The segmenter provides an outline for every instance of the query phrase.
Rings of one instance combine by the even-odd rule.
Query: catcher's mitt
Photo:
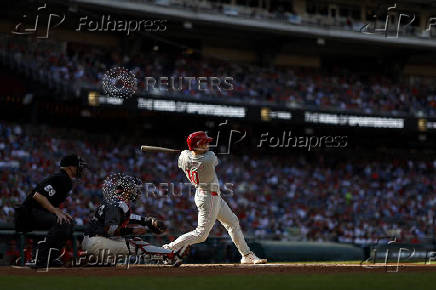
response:
[[[150,225],[147,227],[151,230],[150,231],[156,234],[160,234],[166,231],[167,230],[167,226],[166,225],[163,221],[159,220],[156,218],[152,218],[151,225]]]

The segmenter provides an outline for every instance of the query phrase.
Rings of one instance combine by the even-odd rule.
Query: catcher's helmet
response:
[[[137,197],[141,190],[142,184],[141,179],[119,173],[108,175],[105,180],[102,187],[103,197],[106,203],[112,203],[120,201],[120,199],[124,201],[135,201]]]
[[[188,136],[187,141],[188,146],[190,151],[194,150],[200,146],[200,145],[212,142],[213,138],[207,136],[207,134],[203,131],[199,131],[192,133]]]

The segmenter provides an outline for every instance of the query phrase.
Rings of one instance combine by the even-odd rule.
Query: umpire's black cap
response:
[[[67,155],[62,158],[60,162],[60,166],[63,167],[68,167],[72,166],[77,167],[79,166],[79,158],[77,155],[73,154],[71,155]]]
[[[88,165],[82,158],[75,154],[70,154],[72,155],[67,155],[62,158],[60,162],[60,167],[71,167],[69,166],[77,167],[78,171],[77,172],[78,177],[82,177],[81,176],[83,169],[88,167]]]

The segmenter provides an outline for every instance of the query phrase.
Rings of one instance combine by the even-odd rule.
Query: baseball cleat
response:
[[[174,267],[178,267],[183,264],[183,259],[180,259],[182,258],[176,256],[172,265]]]
[[[175,253],[175,257],[173,266],[175,267],[179,267],[182,263],[183,264],[184,259],[189,255],[190,250],[190,246],[185,246],[176,252]]]
[[[261,259],[257,257],[254,253],[250,252],[250,253],[242,257],[241,262],[241,264],[265,264],[267,263],[267,259]]]
[[[192,248],[188,245],[187,245],[183,247],[176,252],[176,255],[181,258],[184,258],[188,256],[190,252],[190,248]]]

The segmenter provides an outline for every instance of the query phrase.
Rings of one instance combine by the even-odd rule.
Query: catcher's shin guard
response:
[[[156,264],[164,264],[176,266],[180,266],[182,262],[178,257],[174,251],[160,247],[152,245],[144,241],[140,237],[135,237],[126,241],[129,245],[135,249],[135,255],[140,256],[146,257],[145,260],[147,260],[151,263]]]

